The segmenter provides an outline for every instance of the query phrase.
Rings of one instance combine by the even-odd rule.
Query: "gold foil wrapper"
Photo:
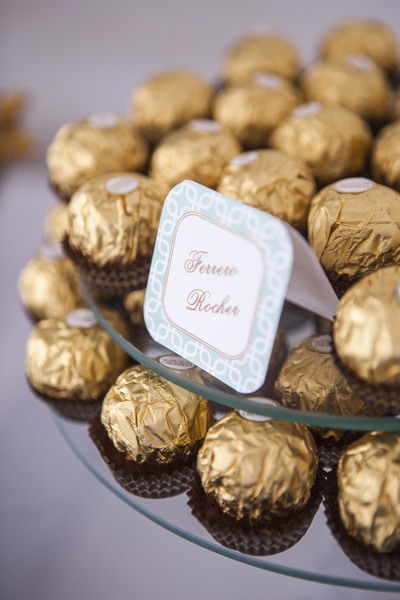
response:
[[[151,176],[163,182],[171,188],[185,179],[192,180],[211,188],[215,188],[221,173],[226,164],[235,156],[241,152],[241,147],[232,133],[222,127],[215,121],[199,119],[191,122],[187,125],[167,135],[155,150],[151,162]]]
[[[271,214],[287,222],[294,227],[302,231],[306,230],[308,213],[311,201],[315,193],[315,183],[310,171],[303,163],[277,150],[260,150],[256,152],[251,152],[240,155],[232,160],[223,171],[217,188],[219,192],[229,197],[234,198]]]
[[[61,202],[55,202],[48,211],[45,219],[44,230],[45,237],[48,241],[61,243],[64,240],[66,233],[68,221],[68,212],[66,203]]]
[[[144,316],[143,311],[145,295],[146,289],[132,291],[123,298],[123,304],[126,311],[132,324],[137,326],[140,325],[144,325]]]
[[[345,107],[337,106],[321,105],[310,103],[297,108],[275,129],[271,136],[270,141],[271,146],[282,151],[299,160],[305,162],[320,183],[328,183],[340,178],[360,173],[364,168],[372,139],[370,128],[360,117]]]
[[[251,35],[241,40],[236,44],[226,53],[222,68],[222,76],[225,82],[229,84],[241,83],[248,80],[257,73],[264,71],[273,73],[293,80],[298,75],[300,60],[298,52],[291,42],[282,36],[275,34],[266,34]]]
[[[371,163],[372,176],[378,181],[395,189],[400,192],[400,120],[385,127],[380,132],[375,140],[372,152]]]
[[[203,440],[212,421],[212,411],[207,400],[164,379],[141,365],[138,365],[128,369],[120,375],[105,397],[101,415],[101,420],[114,446],[130,460],[140,464],[147,463],[168,464],[176,460],[184,460],[190,458],[199,443]]]
[[[349,535],[366,544],[373,547],[377,552],[384,553],[398,549],[400,545],[400,437],[398,433],[392,432],[370,432],[349,446],[346,452],[341,456],[338,466],[338,478],[339,494],[338,501],[340,517]]]
[[[47,163],[50,180],[62,197],[68,199],[82,184],[91,179],[113,171],[141,171],[145,166],[148,154],[147,144],[142,136],[128,120],[107,112],[105,113],[96,113],[81,121],[64,125],[57,133],[47,151]]]
[[[364,54],[372,59],[385,70],[389,72],[393,71],[396,67],[399,59],[398,48],[398,43],[394,33],[388,25],[377,20],[347,20],[338,24],[328,32],[321,44],[320,51],[322,58],[327,59],[332,59],[341,58],[349,54],[354,53]]]
[[[358,375],[362,379],[374,384],[400,385],[400,267],[392,266],[375,272],[359,281],[350,288],[340,300],[334,325],[334,340],[337,353],[342,362]]]
[[[400,263],[400,195],[396,191],[363,178],[355,178],[337,182],[321,190],[312,202],[308,220],[308,232],[309,242],[332,282],[342,278],[351,281],[364,276],[381,267]],[[337,186],[352,186],[352,181],[364,183],[365,191],[351,192],[338,191]]]
[[[27,376],[32,387],[45,396],[55,399],[64,399],[90,402],[102,398],[116,378],[128,365],[128,357],[103,329],[99,324],[84,328],[68,325],[68,316],[63,319],[49,319],[38,322],[27,341],[25,362]],[[102,311],[106,319],[123,335],[127,335],[126,325],[116,314],[104,309]]]
[[[276,517],[282,517],[305,506],[310,497],[318,466],[317,452],[312,436],[307,428],[299,424],[274,420],[262,421],[245,419],[235,412],[231,412],[210,428],[203,445],[198,454],[197,467],[205,492],[214,500],[223,512],[238,520],[243,519],[250,522],[268,521]]]
[[[73,196],[68,207],[68,242],[71,250],[98,267],[121,266],[131,265],[139,258],[150,258],[153,250],[163,203],[167,193],[165,186],[139,173],[120,173],[109,174],[87,182]]]
[[[131,94],[130,109],[132,121],[151,143],[158,142],[165,134],[195,118],[202,118],[210,116],[213,93],[211,85],[196,74],[182,70],[173,70],[159,73],[141,84]]]

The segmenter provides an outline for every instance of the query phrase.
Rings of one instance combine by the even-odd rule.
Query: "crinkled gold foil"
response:
[[[50,180],[62,196],[69,199],[74,192],[85,182],[100,175],[114,171],[141,171],[145,166],[148,154],[147,144],[141,135],[127,119],[116,117],[115,123],[109,126],[95,126],[88,116],[88,119],[64,125],[57,133],[47,151],[47,163]]]
[[[328,32],[321,43],[320,52],[321,56],[326,59],[340,58],[351,53],[357,53],[364,54],[372,59],[384,69],[389,72],[393,71],[396,67],[399,59],[398,48],[398,43],[392,29],[386,24],[377,20],[348,20],[340,22]]]
[[[242,154],[243,160],[242,165],[239,157],[239,165],[234,161],[227,165],[222,173],[217,189],[221,193],[274,215],[302,231],[306,229],[308,212],[311,201],[315,193],[315,183],[310,171],[303,163],[277,150],[259,150],[259,152]],[[254,159],[250,160],[254,155]]]
[[[241,40],[237,43],[226,53],[222,68],[222,76],[225,82],[229,84],[234,84],[248,81],[256,72],[267,71],[291,79],[295,78],[299,70],[300,61],[298,52],[291,42],[281,35],[264,33],[266,34],[251,35]]]
[[[373,183],[371,188],[358,193],[344,193],[337,190],[335,183],[319,191],[312,202],[308,220],[308,235],[311,246],[331,280],[336,282],[341,276],[351,280],[364,276],[381,267],[393,264],[400,264],[400,193],[385,186]]]
[[[400,191],[400,121],[388,125],[382,129],[375,140],[372,152],[371,163],[371,167],[373,176],[376,180],[397,190]]]
[[[205,491],[217,503],[221,510],[236,519],[243,519],[256,522],[262,520],[268,521],[276,517],[281,517],[300,509],[307,503],[315,479],[318,463],[317,453],[314,441],[308,429],[300,424],[273,420],[260,422],[245,419],[235,412],[231,412],[211,427],[198,454],[197,467]]]
[[[302,94],[290,81],[275,76],[279,83],[274,87],[267,87],[257,84],[257,80],[228,87],[217,95],[214,105],[214,118],[233,133],[244,147],[248,149],[266,147],[272,130],[302,101]]]
[[[210,116],[213,93],[211,85],[196,74],[182,70],[173,70],[159,73],[141,84],[132,93],[130,103],[130,109],[132,121],[151,143],[157,142],[168,132],[195,118],[206,117]]]
[[[85,329],[69,326],[65,319],[48,319],[39,322],[32,332],[27,342],[25,363],[27,376],[31,384],[38,392],[55,399],[75,399],[81,401],[90,401],[102,398],[116,378],[128,365],[128,357],[103,329],[99,324]],[[102,308],[103,314],[122,335],[127,335],[126,325],[116,314]]]
[[[370,432],[349,446],[346,452],[341,456],[338,466],[338,479],[339,493],[338,502],[341,519],[349,535],[368,545],[372,546],[377,552],[384,553],[393,551],[398,549],[400,545],[400,437],[398,433],[392,432]]]
[[[201,128],[203,121],[199,120],[200,128],[194,126],[197,120],[169,134],[162,140],[152,156],[150,173],[152,177],[163,182],[171,188],[182,181],[187,179],[192,180],[211,188],[215,187],[223,169],[229,160],[241,152],[241,147],[233,134],[213,121],[205,121],[205,129]]]
[[[63,202],[55,202],[51,207],[48,212],[45,219],[44,230],[45,238],[50,241],[55,242],[62,242],[65,237],[67,228],[68,218],[67,204]]]
[[[84,184],[73,196],[68,207],[68,241],[72,250],[89,260],[98,267],[130,265],[139,258],[150,258],[153,250],[163,203],[167,193],[166,188],[160,183],[140,174],[119,172],[101,176]],[[112,193],[107,190],[108,180],[119,177],[133,177],[138,184],[136,188],[126,193]]]
[[[291,351],[282,367],[275,385],[275,389],[284,406],[304,411],[315,412],[323,412],[334,415],[353,416],[370,415],[374,414],[352,390],[335,363],[330,334],[321,336],[311,336],[304,340]],[[318,427],[317,429],[321,437],[339,440],[345,431]]]
[[[123,302],[124,307],[128,314],[130,321],[135,325],[144,325],[144,318],[143,311],[145,294],[146,290],[142,289],[143,290],[136,290],[131,292],[124,297]]]
[[[343,363],[355,372],[361,378],[373,384],[400,385],[400,267],[394,266],[381,269],[362,279],[352,286],[344,295],[340,301],[334,325],[334,339],[336,351]]]
[[[125,454],[128,459],[140,463],[155,462],[161,464],[167,464],[179,459],[186,459],[190,457],[197,446],[203,439],[212,421],[212,411],[206,399],[178,386],[140,365],[128,369],[120,375],[105,397],[101,415],[101,420],[117,450]]]
[[[360,173],[365,165],[372,138],[369,126],[357,115],[345,107],[321,105],[320,110],[314,114],[303,117],[299,117],[292,113],[275,129],[270,138],[271,146],[285,152],[294,158],[301,160],[307,164],[316,178],[322,183],[328,183],[340,178]]]

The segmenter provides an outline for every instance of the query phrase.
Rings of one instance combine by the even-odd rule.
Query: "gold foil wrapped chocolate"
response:
[[[130,104],[131,120],[151,143],[157,142],[168,132],[195,118],[205,118],[210,115],[213,93],[211,85],[202,78],[192,72],[181,70],[173,70],[160,73],[145,81],[132,92]]]
[[[400,195],[396,191],[365,178],[351,178],[339,181],[321,190],[312,202],[308,220],[308,234],[310,244],[332,282],[345,281],[349,283],[372,272],[381,267],[400,263]]]
[[[372,384],[400,385],[400,267],[392,266],[377,271],[359,281],[350,288],[340,300],[334,325],[334,340],[336,352],[343,363],[362,379]]]
[[[226,53],[222,67],[222,76],[224,81],[229,84],[234,84],[248,81],[256,73],[264,71],[273,73],[293,80],[297,75],[299,68],[300,61],[298,52],[291,42],[281,35],[270,33],[263,34],[253,35],[246,37],[235,44]]]
[[[261,419],[257,417],[251,419],[232,411],[211,427],[199,452],[197,462],[197,468],[206,494],[212,498],[223,512],[238,520],[244,519],[249,522],[269,521],[277,517],[282,517],[305,506],[310,497],[317,470],[318,462],[316,448],[312,436],[307,428],[296,423]]]
[[[382,129],[375,140],[373,147],[371,161],[371,168],[373,177],[378,181],[399,191],[400,191],[400,121],[388,125]]]
[[[128,369],[120,375],[105,397],[101,415],[101,420],[114,446],[130,460],[140,464],[152,462],[160,464],[168,464],[175,461],[188,459],[203,439],[212,421],[212,411],[207,400],[164,379],[141,365],[138,365]]]
[[[45,238],[51,242],[61,243],[64,239],[66,234],[68,219],[68,213],[67,206],[65,203],[57,201],[51,207],[47,213],[44,225],[44,230]]]
[[[271,214],[287,222],[296,228],[302,231],[306,229],[308,212],[311,201],[315,193],[315,183],[310,171],[303,163],[277,150],[260,150],[242,154],[233,158],[223,171],[217,187],[219,192],[229,197],[234,198]]]
[[[125,309],[128,314],[129,319],[133,325],[144,325],[144,318],[143,311],[145,295],[146,290],[144,288],[140,290],[135,290],[126,295],[123,300],[123,304]]]
[[[25,363],[28,380],[35,390],[49,398],[75,400],[82,402],[101,399],[115,379],[128,364],[128,358],[123,351],[111,338],[98,323],[92,312],[87,309],[77,309],[61,319],[48,319],[40,321],[33,330],[27,342]],[[127,335],[126,326],[116,314],[104,309],[103,314],[122,335]]]
[[[309,103],[297,107],[273,132],[270,139],[271,146],[282,151],[299,160],[305,162],[320,183],[329,183],[339,178],[360,173],[364,168],[372,139],[370,128],[359,116],[348,109],[340,106],[324,106],[318,103]]]
[[[338,477],[339,495],[338,499],[339,511],[342,522],[349,535],[381,553],[392,552],[400,547],[400,435],[395,432],[374,432],[368,433],[352,444],[340,458],[338,466]]]
[[[94,113],[81,121],[64,125],[57,133],[48,149],[47,156],[47,163],[50,181],[63,198],[68,199],[82,184],[91,179],[113,171],[141,171],[146,164],[148,153],[147,145],[142,136],[128,120],[113,113],[107,111]]]
[[[221,126],[215,121],[203,119],[198,119],[167,135],[158,146],[154,152],[151,162],[151,176],[164,183],[170,188],[186,179],[192,180],[214,189],[223,169],[229,160],[241,152],[241,147],[233,134]]]
[[[258,73],[248,82],[231,86],[223,90],[217,95],[214,106],[214,118],[235,135],[243,146],[247,149],[267,147],[268,139],[272,131],[302,100],[302,94],[290,81],[270,73]]]

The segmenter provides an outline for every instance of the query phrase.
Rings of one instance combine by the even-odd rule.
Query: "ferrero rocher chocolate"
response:
[[[126,368],[128,359],[124,352],[111,338],[98,323],[92,312],[87,309],[77,309],[61,319],[48,319],[40,321],[33,330],[28,340],[26,350],[26,371],[29,382],[36,391],[49,398],[75,400],[83,402],[101,399],[117,376]],[[103,314],[117,330],[126,335],[126,326],[116,314],[104,309]]]
[[[324,188],[316,195],[312,202],[308,220],[308,230],[309,242],[331,281],[349,283],[372,272],[381,267],[400,263],[400,195],[396,191],[365,178],[351,178],[339,181]]]
[[[317,101],[324,104],[341,105],[352,110],[369,122],[379,122],[386,118],[390,99],[390,84],[386,73],[373,61],[364,55],[352,54],[331,62],[324,62],[317,64],[305,71],[301,78],[301,86],[308,101]]]
[[[69,199],[74,192],[85,182],[100,175],[114,171],[141,171],[145,165],[148,153],[147,145],[142,136],[128,120],[110,112],[97,112],[78,122],[64,125],[57,133],[48,149],[47,156],[47,165],[51,182],[63,199]]]
[[[294,423],[275,420],[268,420],[246,413],[242,416],[235,412],[230,412],[210,428],[203,445],[198,454],[197,467],[204,490],[217,504],[223,512],[238,520],[243,519],[250,522],[269,521],[277,517],[282,517],[305,506],[309,499],[317,470],[318,462],[315,444],[309,430],[304,426]]]
[[[285,152],[294,158],[304,161],[320,183],[329,183],[341,177],[357,174],[361,172],[365,165],[370,145],[372,140],[370,128],[364,120],[349,109],[340,106],[322,105],[318,103],[310,103],[298,106],[273,132],[270,139],[271,146]]]
[[[55,317],[62,317],[74,309],[85,305],[80,286],[78,273],[72,261],[64,255],[60,245],[47,243],[43,245],[35,255],[26,264],[20,275],[18,287],[22,303],[26,310],[33,318],[38,320]]]
[[[105,397],[102,409],[101,420],[116,448],[128,459],[140,464],[147,463],[169,464],[175,461],[188,459],[204,438],[212,420],[212,411],[207,400],[164,379],[141,365],[137,365],[124,371],[118,378]]]
[[[334,340],[336,352],[343,363],[353,371],[360,378],[372,384],[382,384],[399,386],[400,382],[400,266],[391,266],[377,271],[359,281],[348,290],[340,300],[334,325]]]
[[[263,34],[253,35],[246,37],[231,47],[226,54],[222,67],[222,76],[224,81],[229,84],[234,84],[248,81],[256,73],[264,71],[273,73],[293,80],[297,76],[300,61],[298,52],[291,42],[279,34],[267,33]]]
[[[395,69],[398,63],[398,52],[397,41],[393,31],[389,26],[377,20],[346,20],[333,27],[323,40],[321,45],[320,52],[321,56],[325,59],[340,58],[351,53],[356,53],[363,54],[371,58],[385,70],[391,72]]]
[[[196,74],[182,70],[173,70],[159,73],[141,84],[132,92],[130,109],[132,121],[151,143],[157,142],[167,133],[193,119],[208,117],[211,111],[211,104],[213,96],[211,85]]]
[[[302,231],[306,229],[308,213],[311,200],[315,193],[315,183],[310,171],[303,163],[277,150],[260,150],[242,154],[232,159],[222,173],[217,189],[220,193],[265,211],[287,222],[296,228]]]
[[[373,177],[378,181],[399,191],[400,191],[400,120],[387,126],[381,130],[374,142],[371,160],[371,168]]]
[[[214,118],[233,133],[244,147],[248,149],[266,147],[272,130],[302,101],[302,93],[288,80],[270,73],[258,73],[248,82],[231,86],[222,91],[217,95],[214,107]]]
[[[145,295],[146,289],[142,289],[140,290],[135,290],[126,295],[123,300],[123,304],[126,311],[128,313],[129,319],[133,325],[144,325],[144,320],[143,311]]]
[[[338,503],[341,520],[348,534],[380,553],[392,552],[400,547],[400,435],[395,432],[379,432],[375,431],[366,434],[350,446],[341,457],[339,461],[337,474],[339,491]]]
[[[172,132],[163,139],[154,152],[151,162],[151,176],[163,182],[171,188],[185,179],[193,180],[208,187],[215,188],[218,180],[223,169],[229,160],[241,152],[241,147],[232,133],[215,121],[203,119],[198,119],[192,121],[178,130]]]
[[[66,234],[68,219],[68,213],[67,206],[64,202],[58,201],[53,203],[46,216],[44,226],[44,230],[45,238],[51,242],[61,243],[64,239]]]

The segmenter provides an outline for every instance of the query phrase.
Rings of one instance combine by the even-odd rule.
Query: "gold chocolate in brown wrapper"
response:
[[[239,143],[231,132],[223,128],[215,121],[203,119],[196,119],[181,128],[167,135],[160,143],[152,156],[150,173],[152,177],[163,182],[171,188],[182,181],[187,179],[195,181],[208,187],[215,188],[218,180],[223,169],[229,160],[241,152],[241,148]]]
[[[336,351],[341,361],[363,380],[375,385],[383,384],[397,386],[400,382],[400,267],[392,266],[377,271],[359,281],[350,288],[340,300],[334,325],[334,342]]]
[[[390,73],[396,68],[399,59],[398,46],[398,41],[392,29],[386,24],[378,20],[368,19],[349,20],[351,19],[340,22],[327,33],[322,41],[320,49],[320,54],[322,58],[327,59],[340,58],[349,54],[354,53],[364,54],[372,59],[384,69]]]
[[[101,420],[114,446],[130,460],[140,464],[152,462],[160,464],[168,464],[177,460],[185,460],[191,456],[204,437],[212,421],[212,411],[208,401],[192,392],[178,386],[140,365],[125,370],[118,378],[105,397],[101,415]]]
[[[144,318],[143,311],[145,295],[146,289],[142,289],[140,290],[135,290],[126,295],[123,300],[123,304],[126,311],[128,315],[130,322],[134,325],[144,325]]]
[[[277,150],[260,150],[245,153],[233,158],[223,171],[217,187],[219,192],[229,197],[234,198],[271,214],[287,222],[294,227],[302,231],[306,230],[308,212],[311,201],[315,193],[315,183],[310,171],[303,163]]]
[[[81,121],[64,125],[56,134],[47,151],[47,163],[50,180],[62,198],[67,199],[86,181],[112,171],[141,171],[145,166],[148,154],[147,144],[142,136],[128,120],[108,111],[94,113]]]
[[[18,285],[20,297],[24,307],[33,318],[38,320],[50,318],[61,318],[76,308],[85,305],[80,285],[78,273],[72,261],[64,255],[60,245],[47,243],[43,245],[35,255],[26,264],[20,275]]]
[[[400,435],[395,432],[370,432],[349,446],[346,452],[341,456],[338,466],[338,477],[339,495],[338,499],[339,511],[342,522],[349,535],[372,547],[378,552],[384,553],[393,551],[399,548],[400,544]]]
[[[324,105],[317,103],[308,103],[298,107],[275,129],[270,138],[271,146],[282,151],[299,160],[305,162],[320,183],[329,183],[339,178],[360,173],[364,169],[372,138],[370,128],[364,120],[349,109],[340,106]]]
[[[265,33],[247,36],[232,46],[225,55],[222,67],[222,76],[224,81],[228,84],[234,84],[248,81],[255,74],[262,71],[270,72],[291,79],[295,79],[299,70],[300,58],[297,50],[290,41],[281,35],[270,33]]]
[[[399,191],[400,191],[400,120],[387,126],[381,130],[374,142],[371,159],[371,169],[373,177],[378,181]]]
[[[381,122],[386,118],[390,99],[390,85],[388,77],[377,64],[364,55],[352,54],[331,62],[323,62],[315,65],[306,70],[301,78],[301,86],[307,101],[316,101],[325,104],[340,105],[352,110],[369,122]]]
[[[372,272],[381,267],[400,263],[400,193],[365,178],[349,178],[337,182],[321,190],[315,197],[312,202],[308,220],[308,232],[309,242],[331,281],[336,282],[342,280],[349,283]]]
[[[231,86],[219,92],[216,98],[214,106],[214,118],[234,134],[246,149],[267,147],[269,137],[274,128],[302,101],[302,94],[290,81],[270,73],[257,73],[250,81]]]
[[[32,387],[38,392],[50,398],[83,401],[88,402],[102,398],[118,375],[128,365],[128,357],[98,323],[93,313],[87,309],[77,309],[61,319],[47,319],[39,322],[32,332],[27,342],[25,363],[27,377]],[[106,319],[123,335],[127,334],[126,324],[116,314],[104,308],[103,313]]]
[[[309,499],[316,475],[318,464],[317,451],[311,434],[307,428],[296,423],[265,419],[245,413],[243,417],[238,413],[232,411],[211,427],[198,454],[197,467],[205,492],[214,500],[223,512],[238,520],[244,520],[250,522],[270,521],[277,517],[282,517],[302,508]]]
[[[68,211],[67,206],[64,202],[58,201],[53,203],[46,216],[44,226],[44,232],[45,238],[51,242],[62,243],[65,237],[68,223]]]
[[[213,93],[211,85],[202,78],[192,72],[181,70],[172,70],[162,72],[145,81],[132,92],[130,103],[131,120],[151,143],[157,142],[168,132],[195,118],[205,118],[210,115]]]

